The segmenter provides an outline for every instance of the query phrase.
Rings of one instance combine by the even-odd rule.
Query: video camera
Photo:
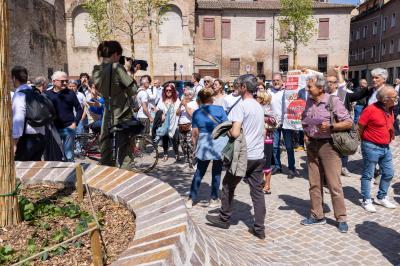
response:
[[[120,64],[125,65],[125,62],[128,61],[131,63],[131,67],[130,71],[132,72],[136,71],[135,70],[136,65],[140,65],[140,70],[147,71],[148,64],[146,60],[133,60],[131,57],[121,56],[119,62]]]

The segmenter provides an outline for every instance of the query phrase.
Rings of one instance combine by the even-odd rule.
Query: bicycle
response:
[[[146,135],[140,134],[136,134],[131,136],[131,144],[128,153],[130,160],[127,165],[128,170],[145,173],[150,171],[157,165],[158,161],[159,154],[158,149],[158,145],[153,141],[151,137]],[[99,131],[94,131],[91,133],[84,133],[76,134],[75,143],[79,143],[81,144],[75,147],[80,147],[79,155],[96,161],[99,161],[101,157],[100,149],[98,141],[100,135]]]

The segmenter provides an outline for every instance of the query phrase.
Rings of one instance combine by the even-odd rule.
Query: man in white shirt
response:
[[[250,187],[250,194],[253,202],[255,221],[254,226],[250,231],[252,234],[261,239],[265,239],[265,228],[264,223],[266,211],[264,194],[262,190],[263,176],[263,168],[265,164],[264,155],[264,113],[262,108],[258,102],[252,97],[257,88],[257,78],[249,73],[238,78],[239,93],[242,99],[232,110],[228,117],[233,123],[231,130],[229,131],[229,135],[234,138],[239,138],[242,129],[246,140],[247,150],[247,168],[245,177]],[[206,219],[214,226],[226,229],[230,226],[229,222],[232,214],[233,207],[232,207],[235,189],[243,177],[233,175],[228,171],[224,178],[221,199],[220,216],[215,216],[207,215]]]
[[[33,127],[27,123],[26,118],[27,105],[26,100],[27,95],[21,91],[28,90],[32,90],[32,88],[26,84],[28,79],[28,73],[25,67],[17,66],[11,70],[11,74],[14,87],[16,89],[12,99],[13,125],[12,136],[14,141],[15,161],[40,161],[45,149],[46,144],[45,135],[45,127]]]
[[[274,166],[272,172],[273,175],[279,173],[277,172],[282,172],[282,169],[280,157],[280,145],[281,135],[283,135],[284,145],[285,145],[288,157],[288,165],[289,171],[287,177],[290,179],[294,178],[296,174],[294,150],[292,137],[295,132],[294,130],[282,128],[285,111],[285,89],[283,85],[282,75],[279,73],[273,74],[273,87],[270,92],[272,97],[271,104],[271,109],[276,115],[279,119],[278,124],[278,128],[274,130],[273,141],[273,150]]]
[[[241,97],[238,93],[236,81],[234,83],[235,90],[231,93],[224,97],[223,107],[226,113],[227,112],[229,114],[232,108],[236,105],[237,105],[241,98]]]
[[[201,79],[201,75],[198,73],[193,73],[192,76],[191,81],[194,85],[193,89],[195,90],[195,98],[197,98],[198,93],[202,88],[203,90],[203,86],[199,83]]]
[[[148,76],[142,76],[140,80],[140,87],[138,91],[137,98],[138,103],[140,108],[137,114],[137,117],[140,122],[144,125],[144,134],[149,134],[150,132],[150,125],[153,121],[153,117],[151,115],[150,111],[149,96],[147,92],[148,87],[149,89],[150,82]]]
[[[153,86],[147,90],[154,88],[151,92],[152,94],[155,93],[154,106],[157,106],[158,102],[159,102],[162,96],[163,87],[161,86],[161,82],[159,80],[155,80],[154,82],[154,86]],[[152,98],[150,95],[150,100],[151,102]]]

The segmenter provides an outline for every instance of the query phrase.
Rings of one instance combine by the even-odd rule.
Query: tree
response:
[[[143,21],[148,31],[148,39],[149,55],[149,59],[150,75],[153,80],[154,77],[154,71],[153,48],[153,30],[157,30],[157,28],[163,21],[163,16],[169,9],[169,0],[137,0],[137,6],[138,10],[143,16]]]
[[[98,43],[108,39],[113,36],[113,31],[110,16],[109,10],[110,2],[109,0],[88,0],[83,4],[83,8],[88,12],[90,18],[86,25],[87,30],[91,34],[92,40]]]
[[[0,227],[3,227],[21,222],[21,217],[18,204],[18,199],[15,192],[16,190],[16,178],[14,158],[14,151],[11,130],[12,132],[12,123],[11,100],[8,82],[8,77],[9,73],[7,69],[8,59],[9,35],[9,24],[7,0],[0,0],[0,84],[0,118],[2,122],[0,129],[0,195]]]
[[[278,41],[284,44],[286,52],[293,54],[293,68],[296,69],[298,64],[297,62],[298,46],[301,45],[307,46],[309,42],[315,33],[315,21],[312,16],[313,12],[313,0],[280,0],[281,7],[280,18],[278,19],[280,26],[280,36]]]
[[[132,58],[135,58],[135,36],[144,29],[143,16],[138,10],[137,4],[137,0],[111,0],[109,8],[110,8],[110,18],[113,29],[117,31],[123,35],[125,35],[129,38]]]

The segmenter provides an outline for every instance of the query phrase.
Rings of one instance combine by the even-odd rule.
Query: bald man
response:
[[[394,120],[393,107],[397,105],[399,96],[392,86],[385,85],[377,91],[376,96],[377,102],[370,105],[363,111],[359,120],[359,132],[362,140],[361,147],[363,159],[363,168],[361,182],[362,207],[368,212],[376,212],[376,209],[371,198],[371,181],[374,176],[374,169],[378,163],[382,174],[376,199],[373,201],[377,204],[390,209],[396,208],[396,205],[389,200],[388,192],[394,173],[392,154],[389,145],[394,138],[394,130],[393,126]]]

